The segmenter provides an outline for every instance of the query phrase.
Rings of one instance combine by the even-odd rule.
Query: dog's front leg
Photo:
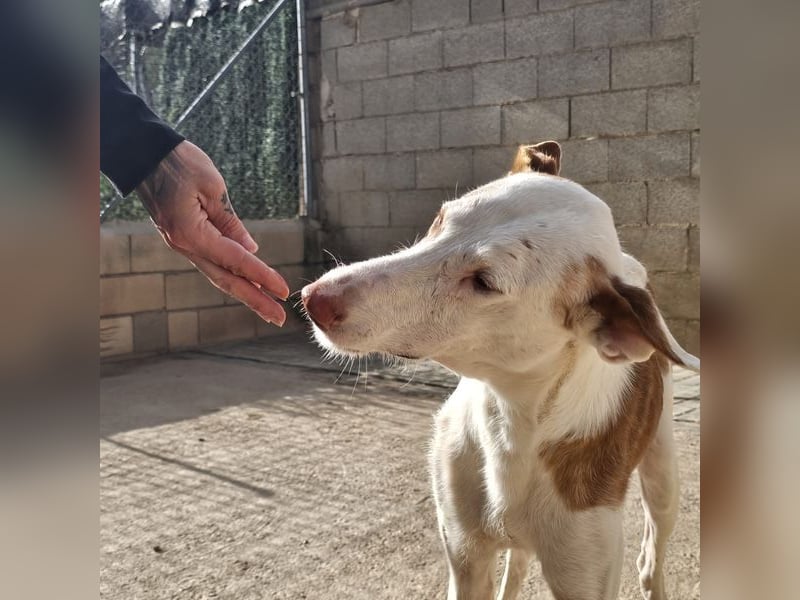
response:
[[[666,600],[663,577],[663,566],[667,540],[674,527],[679,503],[679,487],[672,426],[672,396],[671,385],[667,385],[665,401],[656,436],[650,445],[638,468],[642,491],[642,504],[644,512],[644,532],[640,554],[637,561],[641,590],[645,600]]]
[[[449,579],[447,600],[491,600],[495,593],[495,582],[496,552],[477,545],[465,553],[456,551],[446,545],[449,571]]]
[[[547,513],[541,515],[543,525],[539,525],[537,550],[544,576],[556,600],[616,600],[618,596],[623,555],[622,510],[601,507],[574,513],[560,511],[547,517]],[[558,527],[551,525],[557,522]]]
[[[528,553],[521,549],[509,549],[506,553],[506,562],[505,569],[497,599],[498,600],[514,600],[517,596],[528,571],[530,557]]]

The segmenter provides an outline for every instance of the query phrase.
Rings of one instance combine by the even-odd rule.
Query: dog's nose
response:
[[[315,282],[304,287],[301,293],[302,301],[308,315],[314,323],[324,331],[328,331],[334,326],[342,321],[345,317],[345,311],[342,296],[329,288],[328,286],[320,285],[320,282]]]

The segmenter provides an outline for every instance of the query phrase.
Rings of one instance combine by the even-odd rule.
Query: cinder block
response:
[[[648,93],[648,130],[655,131],[690,129],[699,129],[700,91],[699,85],[650,89]]]
[[[337,58],[335,50],[328,50],[320,53],[320,60],[321,78],[326,78],[329,82],[334,83],[338,82]]]
[[[101,358],[129,354],[133,352],[133,318],[130,316],[100,319],[100,354]]]
[[[535,13],[538,11],[537,0],[504,0],[504,6],[506,18],[526,15]]]
[[[668,134],[623,138],[610,140],[610,153],[609,176],[611,180],[674,178],[688,176],[690,171],[690,137],[688,133],[672,133]]]
[[[330,251],[341,261],[345,263],[364,258],[361,254],[363,247],[363,234],[364,228],[350,228],[335,229],[331,231],[326,241],[326,250]]]
[[[320,149],[323,157],[331,157],[337,155],[336,145],[335,126],[335,122],[322,122],[320,128],[321,134],[322,146]],[[314,144],[312,142],[312,149],[314,148]]]
[[[100,238],[100,275],[118,274],[130,272],[131,268],[130,253],[130,239],[128,235],[114,232],[103,231],[101,227]]]
[[[561,142],[562,152],[561,175],[566,178],[572,179],[580,183],[604,182],[608,180],[609,154],[608,141],[603,139],[591,139],[589,140],[568,140]]]
[[[696,356],[700,356],[701,352],[701,326],[699,320],[690,320],[686,322],[686,334],[684,338],[678,340],[686,350]]]
[[[575,8],[575,48],[602,47],[646,41],[650,39],[650,22],[651,16],[650,3],[642,0],[609,0],[611,1]]]
[[[686,328],[687,321],[684,319],[669,319],[665,318],[665,322],[669,330],[678,343],[682,345],[685,349],[684,341],[687,337]],[[657,307],[659,303],[659,298],[655,297]]]
[[[442,33],[437,31],[429,33],[400,38],[389,41],[389,74],[394,75],[412,73],[441,68],[442,64]]]
[[[387,151],[392,152],[431,149],[439,148],[439,113],[418,113],[387,117]]]
[[[363,113],[362,104],[362,83],[357,81],[355,82],[344,82],[333,86],[332,91],[332,109],[333,117],[338,120],[352,119],[361,117]]]
[[[499,106],[495,107],[471,108],[444,112],[441,113],[441,134],[443,147],[468,147],[486,145],[499,145],[501,137],[501,111]]]
[[[256,256],[272,267],[298,264],[304,262],[305,236],[302,226],[298,221],[290,220],[286,221],[275,221],[267,222],[265,227],[248,227],[259,246]]]
[[[503,18],[503,0],[471,0],[471,7],[470,11],[472,23],[482,23]]]
[[[670,180],[650,181],[648,185],[649,190],[648,211],[648,224],[697,224],[699,220],[699,180],[695,178],[683,178]]]
[[[368,41],[394,38],[409,35],[411,28],[411,8],[409,0],[395,0],[395,1],[373,6],[364,6],[359,9],[359,41]]]
[[[585,51],[555,56],[545,56],[539,60],[539,97],[546,97],[572,95],[602,91],[609,89],[609,49]]]
[[[539,56],[571,50],[573,46],[573,16],[571,11],[541,14],[520,19],[506,20],[506,57],[511,58],[534,56]]]
[[[700,232],[699,227],[693,226],[689,228],[688,264],[690,271],[700,271]]]
[[[346,81],[373,79],[387,76],[387,42],[380,41],[339,48],[337,52],[337,68],[339,80]]]
[[[322,162],[322,176],[324,188],[330,191],[350,191],[363,189],[363,181],[362,162],[360,158],[354,157],[346,157],[344,158],[337,158],[327,159]]]
[[[494,148],[476,148],[473,152],[473,174],[474,184],[477,186],[493,181],[506,175],[511,167],[515,154],[515,149],[508,147],[498,147]]]
[[[153,233],[131,235],[131,271],[136,272],[154,272],[194,270],[193,266],[184,256],[168,247],[160,235],[154,229]]]
[[[260,318],[256,318],[256,337],[269,337],[279,335],[284,335],[291,332],[310,331],[310,323],[300,315],[298,310],[293,309],[287,306],[286,308],[286,320],[281,328],[277,327],[273,324],[267,322]]]
[[[642,262],[651,274],[660,271],[685,271],[687,262],[687,236],[686,227],[666,226],[657,227],[653,226],[620,226],[618,230],[619,239],[624,250],[632,255]]]
[[[700,177],[700,132],[692,132],[691,137],[691,175],[694,177]]]
[[[372,190],[383,190],[390,191],[413,188],[415,184],[415,166],[413,153],[406,153],[402,154],[395,154],[365,157],[364,162],[365,189]]]
[[[632,46],[617,47],[612,49],[612,72],[611,77],[613,89],[619,89],[687,83],[691,80],[692,59],[691,40],[682,39],[673,41],[657,42]]]
[[[444,63],[446,67],[482,63],[502,59],[504,55],[504,22],[497,22],[453,30],[446,31],[444,35]]]
[[[255,336],[255,322],[258,317],[245,306],[225,306],[221,307],[202,309],[198,311],[198,327],[200,343],[204,344],[251,338]]]
[[[396,114],[413,111],[414,103],[414,76],[403,76],[363,82],[363,94],[364,112],[365,116]]]
[[[468,24],[470,16],[470,0],[412,0],[412,31],[419,31],[435,29],[442,29],[461,26]]]
[[[165,304],[164,285],[164,276],[160,273],[132,275],[113,277],[104,277],[100,279],[100,316],[126,314],[163,309]]]
[[[394,252],[404,247],[407,247],[413,244],[418,233],[418,229],[406,227],[398,228],[394,227],[385,229],[369,228],[363,230],[360,252],[360,258],[370,258]]]
[[[653,0],[653,35],[660,38],[675,37],[699,32],[700,18],[700,0]]]
[[[389,225],[389,207],[388,194],[384,192],[372,191],[370,192],[354,192],[341,195],[340,205],[341,224],[346,227],[354,226],[361,227],[385,227]]]
[[[166,308],[170,310],[220,305],[224,304],[224,294],[214,286],[210,282],[204,275],[199,272],[172,274],[166,276]]]
[[[416,159],[416,183],[418,189],[435,188],[466,189],[472,185],[472,150],[443,150],[436,152],[418,153]]]
[[[537,97],[537,59],[522,59],[518,60],[490,63],[476,66],[473,71],[474,93],[474,105],[495,104],[502,104],[533,99]]]
[[[346,46],[354,43],[356,36],[356,21],[350,13],[345,12],[321,19],[320,28],[320,38],[321,48],[325,50],[342,46]]]
[[[134,338],[134,348],[137,353],[142,352],[158,352],[166,350],[168,346],[167,317],[167,313],[163,311],[136,314],[133,318]]]
[[[392,227],[407,227],[418,228],[429,226],[447,196],[441,190],[414,190],[394,193],[390,199],[390,220]]]
[[[339,212],[339,194],[334,192],[328,192],[322,195],[319,210],[320,220],[327,226],[334,226],[338,225],[340,221]]]
[[[545,11],[558,10],[595,2],[597,0],[539,0],[539,11]],[[524,0],[515,0],[518,2],[524,2]]]
[[[656,298],[658,298],[658,306],[665,318],[676,319],[700,319],[700,289],[699,274],[682,272],[678,273],[656,273],[650,273],[649,280]]]
[[[415,98],[415,108],[420,111],[470,106],[472,102],[472,73],[468,68],[449,71],[438,71],[416,75],[414,84]]]
[[[337,149],[340,154],[372,154],[385,152],[386,146],[386,126],[384,117],[379,117],[337,122],[336,126],[337,136]]]
[[[196,311],[168,312],[168,341],[170,350],[178,349],[197,346],[199,342],[198,327],[198,317]]]
[[[287,265],[279,268],[279,272],[283,276],[291,291],[296,291],[300,290],[311,281],[313,281],[322,274],[325,270],[318,266],[300,265]],[[288,303],[285,308],[289,308]]]
[[[610,183],[606,182],[586,186],[589,190],[608,204],[611,209],[615,224],[620,225],[644,225],[647,221],[647,204],[648,200],[646,183],[642,182],[622,182]]]
[[[571,98],[571,132],[573,136],[585,137],[599,135],[625,135],[643,132],[647,129],[647,90],[638,90],[637,91],[613,92]]]
[[[529,144],[552,139],[560,140],[569,137],[569,101],[565,98],[508,105],[502,107],[502,143],[506,145],[513,144]]]

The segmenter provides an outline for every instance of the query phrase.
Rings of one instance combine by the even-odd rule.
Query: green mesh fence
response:
[[[301,191],[300,112],[296,94],[298,87],[296,14],[294,3],[287,2],[265,29],[260,32],[214,89],[184,120],[179,131],[209,154],[226,180],[232,201],[240,217],[254,219],[295,217],[298,213]],[[152,34],[132,38],[130,33],[104,49],[103,54],[120,74],[155,111],[173,124],[274,6],[274,1],[247,6],[241,10],[223,9],[193,21],[191,26],[165,28]],[[120,200],[109,182],[101,175],[101,220],[140,220],[149,217],[135,194]]]

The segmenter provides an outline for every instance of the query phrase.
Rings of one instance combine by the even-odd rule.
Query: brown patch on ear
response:
[[[539,454],[547,466],[559,495],[569,508],[577,511],[599,506],[618,506],[623,502],[631,474],[641,461],[645,451],[654,438],[663,407],[663,376],[666,360],[655,354],[647,362],[633,364],[631,382],[624,392],[620,408],[614,421],[600,434],[585,438],[567,437],[554,442],[543,443],[539,448]]]
[[[683,365],[683,361],[672,351],[662,328],[653,296],[649,290],[626,284],[617,277],[610,277],[610,286],[600,290],[589,300],[589,306],[601,315],[602,321],[599,329],[608,332],[616,339],[626,339],[648,345],[677,364]]]
[[[510,174],[514,173],[530,171],[545,173],[556,176],[559,175],[560,170],[561,150],[560,145],[554,141],[547,141],[534,145],[524,146],[520,146],[518,150],[511,168]]]
[[[563,316],[564,326],[569,330],[588,326],[598,348],[614,348],[622,351],[616,355],[601,354],[609,361],[646,360],[652,351],[657,351],[677,364],[685,366],[682,360],[673,352],[661,327],[657,308],[649,285],[644,289],[626,284],[617,277],[609,275],[604,265],[597,258],[589,257],[583,265],[571,265],[567,270],[555,299],[555,307]],[[585,300],[588,289],[589,299]]]
[[[437,214],[426,235],[428,237],[435,237],[443,228],[444,209],[442,207]]]

